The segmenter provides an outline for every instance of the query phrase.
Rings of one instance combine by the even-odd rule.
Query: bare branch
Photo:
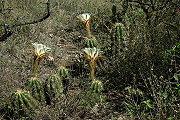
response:
[[[0,36],[0,41],[4,41],[14,33],[12,32],[7,30],[11,28],[20,26],[33,24],[41,22],[48,18],[50,15],[50,0],[47,1],[49,2],[45,3],[42,4],[46,4],[47,8],[46,9],[47,11],[43,17],[37,20],[26,22],[17,24],[9,25],[11,24],[6,24],[2,25],[4,26],[4,34]],[[4,10],[3,8],[2,10]],[[0,26],[2,26],[1,24]]]
[[[11,28],[20,26],[33,24],[41,22],[48,18],[50,15],[50,1],[49,3],[50,0],[47,1],[49,2],[45,3],[43,3],[47,5],[47,13],[41,18],[40,19],[28,22],[21,23],[12,25],[9,25],[6,27]]]

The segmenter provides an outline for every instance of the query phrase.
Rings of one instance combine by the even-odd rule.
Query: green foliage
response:
[[[128,114],[131,118],[135,118],[137,117],[139,119],[145,118],[146,119],[151,115],[150,112],[154,107],[152,101],[153,100],[151,100],[147,98],[146,98],[144,93],[141,89],[130,86],[129,86],[125,88],[126,99],[123,103],[126,108]]]
[[[162,54],[164,59],[162,60],[165,62],[170,62],[173,58],[174,57],[175,57],[180,55],[180,43],[179,42],[177,43],[170,49],[163,51]]]
[[[14,118],[20,118],[29,116],[34,113],[34,111],[37,105],[37,101],[30,95],[28,91],[22,90],[20,89],[18,90],[13,93],[12,94],[10,99],[10,103],[6,106],[8,107],[7,109],[8,115],[13,117]]]
[[[43,101],[45,100],[44,95],[44,91],[42,82],[36,77],[33,77],[29,78],[26,84],[27,88],[28,88],[32,95],[36,100],[44,102]]]
[[[54,75],[50,75],[48,79],[46,79],[45,86],[45,96],[47,104],[51,104],[52,100],[58,98],[61,94],[62,96],[63,90],[62,79],[58,76],[60,75],[55,74]]]

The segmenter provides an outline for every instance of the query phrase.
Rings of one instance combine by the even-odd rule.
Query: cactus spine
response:
[[[47,104],[51,104],[53,98],[55,98],[59,97],[59,94],[60,96],[63,92],[63,87],[61,78],[56,74],[50,76],[49,77],[46,81],[45,86],[45,95]]]
[[[44,95],[43,85],[41,81],[36,77],[30,77],[32,78],[28,79],[28,82],[26,84],[27,87],[30,91],[32,95],[36,100],[40,101],[44,101],[45,100]]]
[[[11,101],[10,102],[9,107],[8,107],[13,114],[13,117],[17,116],[18,117],[23,117],[28,115],[34,112],[31,112],[36,108],[37,104],[36,100],[33,98],[32,97],[29,93],[28,91],[22,90],[20,89],[18,90],[13,93],[12,93],[11,97]]]

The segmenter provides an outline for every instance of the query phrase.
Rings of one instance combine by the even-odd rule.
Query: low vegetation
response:
[[[77,120],[81,119],[106,120],[128,120],[132,119],[137,120],[180,120],[180,86],[179,82],[180,78],[180,37],[179,20],[180,14],[178,0],[165,1],[149,0],[60,0],[0,0],[0,73],[0,119],[14,120],[18,119],[22,120],[26,119],[35,120],[39,119],[46,120]]]

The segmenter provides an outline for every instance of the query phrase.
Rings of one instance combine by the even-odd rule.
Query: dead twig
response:
[[[46,6],[46,10],[47,10],[45,14],[42,18],[35,20],[27,22],[16,24],[11,24],[13,25],[7,24],[5,24],[3,25],[4,29],[4,34],[0,36],[0,41],[4,41],[14,33],[8,30],[11,28],[12,28],[25,25],[35,24],[43,21],[49,17],[50,15],[50,0],[47,1],[49,2],[45,3],[42,4],[46,4],[47,8]]]

